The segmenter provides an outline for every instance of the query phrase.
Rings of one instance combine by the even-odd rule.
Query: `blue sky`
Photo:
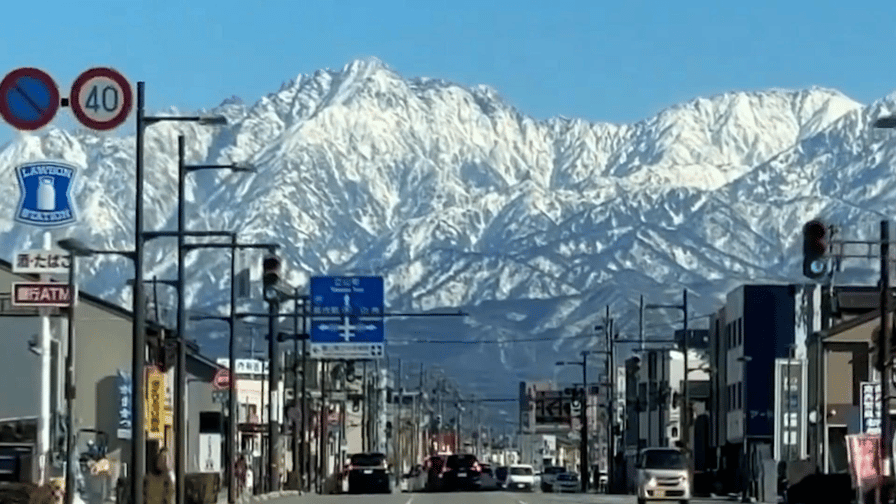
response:
[[[184,110],[213,107],[232,94],[250,103],[277,89],[283,81],[323,68],[339,68],[356,57],[375,55],[406,76],[431,76],[466,84],[489,84],[521,111],[540,119],[560,115],[597,121],[630,122],[649,117],[665,107],[700,95],[775,87],[800,88],[815,85],[834,87],[866,104],[896,89],[892,20],[896,18],[896,1],[846,2],[839,0],[756,0],[740,2],[694,0],[679,2],[625,0],[614,2],[595,0],[537,2],[524,0],[456,1],[340,0],[305,2],[290,0],[229,1],[98,0],[48,1],[39,4],[8,2],[4,5],[6,22],[0,36],[0,74],[21,66],[37,66],[53,75],[65,95],[76,75],[92,66],[113,66],[132,80],[147,81],[147,106],[151,111],[174,106]],[[10,140],[15,132],[0,122],[0,141]],[[61,127],[71,122],[66,110],[56,120]]]

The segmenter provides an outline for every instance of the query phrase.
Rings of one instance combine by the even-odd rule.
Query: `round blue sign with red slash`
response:
[[[108,68],[99,67],[90,69],[82,73],[73,83],[69,97],[71,110],[80,123],[89,128],[102,131],[114,129],[123,123],[127,118],[132,108],[133,102],[133,93],[129,82],[122,74],[115,70]]]
[[[45,126],[53,120],[60,106],[59,90],[53,79],[46,73],[38,69],[25,67],[17,69],[9,73],[0,83],[0,114],[6,122],[17,129],[29,131],[37,130]]]

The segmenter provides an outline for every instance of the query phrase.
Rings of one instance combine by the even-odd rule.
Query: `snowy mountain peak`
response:
[[[641,293],[652,302],[665,302],[686,286],[694,292],[697,315],[713,310],[726,291],[741,282],[801,282],[796,234],[807,216],[826,215],[834,222],[864,222],[896,203],[896,136],[870,130],[870,121],[894,107],[896,93],[866,108],[833,89],[819,88],[725,93],[676,105],[638,123],[618,125],[558,117],[539,122],[508,104],[489,86],[466,87],[435,78],[405,78],[375,57],[351,62],[341,69],[304,73],[248,106],[232,96],[213,110],[228,116],[229,126],[221,128],[161,123],[146,132],[146,208],[148,229],[173,228],[176,209],[176,135],[188,136],[188,162],[252,161],[258,173],[199,172],[189,176],[187,214],[190,229],[236,230],[241,240],[282,242],[290,281],[302,287],[310,274],[384,275],[389,308],[398,311],[460,308],[471,315],[462,320],[394,319],[387,325],[392,350],[407,358],[442,360],[445,367],[463,369],[466,376],[494,384],[494,366],[504,366],[507,379],[544,377],[554,357],[585,345],[580,331],[596,322],[608,303],[624,331],[630,325],[635,301]],[[73,188],[83,221],[54,236],[74,235],[98,248],[127,249],[133,238],[133,140],[51,128],[38,135],[23,135],[0,151],[0,201],[9,202],[0,217],[0,252],[7,261],[19,250],[40,242],[41,231],[13,223],[13,202],[18,201],[14,167],[25,161],[60,157],[83,168]],[[190,309],[217,312],[228,302],[229,255],[213,251],[191,253],[188,298]],[[127,267],[105,256],[83,261],[84,290],[125,303],[129,296]],[[147,253],[147,273],[164,279],[174,276],[170,243],[152,241]],[[412,339],[466,339],[469,344],[434,346]],[[867,272],[857,265],[850,278],[865,280]],[[214,336],[205,343],[213,353],[221,346]],[[218,327],[196,328],[217,336]],[[530,343],[511,343],[524,336]]]

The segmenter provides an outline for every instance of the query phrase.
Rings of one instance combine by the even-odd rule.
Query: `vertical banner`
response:
[[[860,386],[861,400],[860,408],[861,422],[862,433],[879,435],[881,431],[881,384],[878,382],[861,382]]]
[[[147,368],[146,389],[146,417],[145,421],[146,429],[146,437],[151,440],[164,441],[164,429],[165,423],[163,418],[166,393],[166,383],[165,374],[153,366]]]
[[[129,441],[132,437],[132,419],[133,409],[131,403],[131,397],[132,383],[130,374],[118,369],[116,379],[116,386],[118,393],[118,417],[117,438]]]
[[[774,451],[773,455],[776,460],[799,460],[806,456],[807,440],[807,404],[806,395],[807,367],[804,360],[796,359],[784,359],[775,359],[774,382]]]
[[[222,435],[213,433],[199,433],[200,467],[200,472],[209,473],[219,473],[221,470],[221,459],[222,461],[221,451]]]
[[[847,453],[849,461],[850,472],[852,476],[854,486],[866,491],[879,485],[881,472],[880,456],[880,435],[847,435]]]

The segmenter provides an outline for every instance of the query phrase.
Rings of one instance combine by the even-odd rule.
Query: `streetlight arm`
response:
[[[226,117],[218,115],[183,116],[144,116],[142,118],[143,125],[148,126],[152,124],[165,121],[178,122],[195,122],[204,125],[227,125],[228,123]]]
[[[209,165],[185,165],[184,170],[188,172],[200,171],[201,170],[224,169],[228,169],[237,172],[258,172],[254,167],[238,165],[239,164],[211,164]]]

